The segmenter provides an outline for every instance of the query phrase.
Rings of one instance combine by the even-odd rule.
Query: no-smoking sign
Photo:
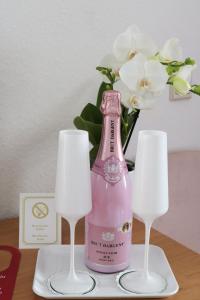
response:
[[[39,219],[45,218],[48,214],[48,207],[45,203],[41,202],[37,202],[39,203],[35,203],[32,209],[32,212],[34,216],[35,217]]]

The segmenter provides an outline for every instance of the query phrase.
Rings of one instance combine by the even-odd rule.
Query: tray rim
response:
[[[112,299],[116,298],[118,299],[133,298],[137,299],[138,298],[163,298],[170,297],[178,293],[180,287],[177,281],[173,271],[165,253],[165,251],[159,246],[150,243],[149,247],[152,248],[157,248],[164,255],[166,263],[168,264],[168,267],[171,272],[173,276],[177,286],[175,290],[170,292],[168,292],[162,295],[160,294],[145,294],[147,295],[141,294],[136,294],[129,292],[125,292],[124,290],[124,296],[121,295],[121,294],[113,296],[111,295],[99,296],[95,296],[91,295],[88,299],[107,299],[105,298]],[[68,244],[63,244],[57,245],[54,244],[50,245],[42,245],[38,250],[37,256],[33,281],[32,288],[33,292],[40,297],[42,297],[46,299],[85,299],[89,296],[87,295],[67,295],[65,296],[55,295],[49,296],[51,297],[46,296],[35,289],[35,285],[37,266],[39,262],[39,253],[45,248],[60,248],[64,247],[68,248],[71,246]],[[121,271],[121,272],[112,273],[115,274],[115,281],[117,285],[117,278],[119,274],[124,272],[125,271]],[[82,244],[75,244],[75,248],[79,247],[82,248],[86,245]],[[144,244],[131,244],[131,247],[138,246],[144,246]],[[93,271],[88,268],[87,268],[89,272]],[[101,273],[96,272],[100,275]]]

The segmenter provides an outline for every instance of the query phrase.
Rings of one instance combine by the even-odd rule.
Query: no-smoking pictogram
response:
[[[48,214],[49,208],[48,210],[48,206],[45,203],[41,202],[39,202],[35,204],[34,205],[32,209],[32,212],[34,216],[35,217],[39,219],[45,218]]]

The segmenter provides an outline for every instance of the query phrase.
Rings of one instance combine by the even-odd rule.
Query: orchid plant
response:
[[[151,109],[156,101],[168,85],[172,85],[176,92],[181,95],[185,95],[191,92],[200,95],[200,85],[190,83],[192,71],[196,68],[195,60],[189,57],[183,59],[182,50],[178,38],[172,38],[166,41],[162,48],[159,50],[153,40],[147,35],[141,32],[137,25],[132,25],[124,32],[118,35],[114,42],[112,53],[105,56],[102,60],[100,65],[96,67],[103,77],[103,81],[100,86],[97,97],[96,105],[89,103],[85,106],[81,114],[74,119],[74,123],[77,128],[88,131],[90,141],[93,147],[90,152],[91,163],[94,161],[97,154],[100,142],[102,125],[102,115],[100,111],[100,107],[103,91],[108,90],[117,89],[121,94],[121,105],[122,109],[121,122],[121,137],[123,149],[125,154],[141,109]]]

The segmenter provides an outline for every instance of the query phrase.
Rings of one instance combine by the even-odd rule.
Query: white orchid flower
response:
[[[153,94],[149,92],[148,92],[141,94],[135,92],[128,89],[128,87],[120,80],[115,83],[114,88],[120,92],[121,96],[121,101],[124,106],[130,109],[148,109],[152,108],[156,100],[156,96]]]
[[[145,92],[160,93],[165,87],[168,79],[168,75],[166,69],[159,61],[153,60],[147,60],[145,56],[141,54],[137,54],[133,61],[132,59],[126,63],[120,68],[119,73],[121,79],[128,88],[132,91],[143,93]]]
[[[155,101],[155,98],[165,89],[167,80],[168,80],[168,75],[164,66],[158,61],[153,60],[149,60],[142,54],[137,54],[134,59],[129,61],[122,66],[119,71],[120,79],[115,85],[115,89],[120,90],[122,97],[122,102],[126,107],[130,108],[134,108],[143,109],[152,107]]]
[[[184,96],[185,95],[189,92],[191,88],[191,83],[190,85],[192,71],[196,68],[196,65],[186,65],[182,67],[181,67],[174,77],[172,79],[173,86],[177,93]]]
[[[159,57],[162,62],[180,61],[182,60],[182,48],[181,48],[179,39],[175,38],[171,38],[166,41],[163,47],[159,53]]]
[[[140,32],[139,28],[135,25],[132,25],[124,32],[119,35],[114,42],[113,49],[113,53],[117,60],[123,63],[131,59],[138,53],[142,53],[148,57],[155,55],[157,51],[157,48],[152,39],[148,36]]]

